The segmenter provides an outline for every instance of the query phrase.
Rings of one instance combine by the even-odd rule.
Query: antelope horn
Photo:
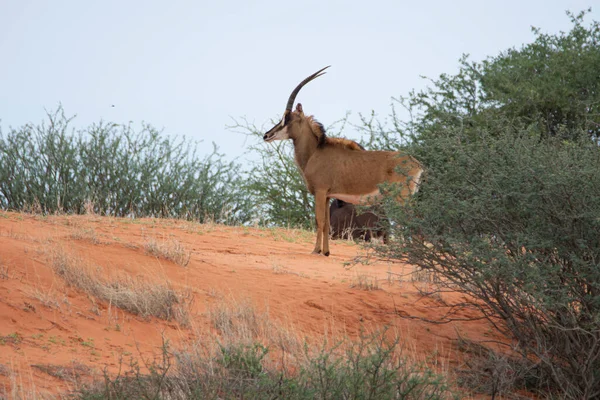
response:
[[[288,112],[292,110],[293,106],[293,104],[298,93],[304,85],[311,81],[319,76],[323,75],[326,72],[322,72],[326,69],[330,67],[331,66],[327,66],[316,72],[305,79],[294,89],[289,98],[287,104],[286,108],[286,112]]]

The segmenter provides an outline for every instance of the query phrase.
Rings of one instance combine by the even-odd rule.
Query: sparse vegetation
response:
[[[71,383],[80,384],[83,378],[89,378],[93,371],[90,367],[77,361],[73,361],[68,365],[44,364],[32,364],[31,366],[49,375],[59,379],[67,381]]]
[[[3,264],[1,260],[0,261],[0,279],[8,279],[9,277],[9,269],[7,265]]]
[[[259,311],[250,299],[246,298],[240,300],[220,301],[209,309],[209,317],[212,324],[217,330],[222,338],[228,342],[238,342],[242,341],[247,342],[253,341],[261,337],[270,337],[270,332],[273,327],[270,322],[267,311]]]
[[[350,285],[351,288],[355,288],[368,291],[377,290],[381,289],[379,282],[376,276],[372,274],[361,272],[356,272],[354,276]]]
[[[23,340],[23,336],[19,333],[18,332],[14,332],[4,336],[0,336],[0,345],[16,345],[20,344]]]
[[[187,266],[190,260],[191,252],[185,248],[183,244],[176,239],[164,240],[160,242],[153,238],[149,238],[144,244],[144,248],[147,254],[173,262],[181,266]]]
[[[184,325],[189,324],[188,306],[192,299],[191,292],[178,292],[171,288],[168,283],[153,283],[125,276],[109,280],[104,279],[98,271],[93,269],[83,260],[59,249],[52,252],[51,264],[56,274],[62,278],[67,284],[83,291],[99,299],[129,312],[145,317],[151,316],[167,320],[175,320]]]
[[[62,337],[58,336],[50,336],[48,339],[49,342],[53,344],[57,344],[64,345],[66,344],[65,340]]]
[[[285,267],[278,265],[274,265],[272,269],[274,274],[285,275],[285,274],[298,276],[299,277],[306,278],[309,276],[301,272],[297,272],[289,269]]]
[[[11,370],[8,366],[1,364],[0,365],[0,375],[5,376],[10,376],[11,372]]]
[[[288,353],[298,352],[301,347],[301,340],[292,327],[280,321],[276,323],[270,320],[268,309],[258,310],[254,303],[248,298],[244,298],[237,300],[232,299],[228,301],[222,300],[210,308],[209,315],[212,324],[219,334],[221,345],[226,346],[243,344],[250,345],[266,339],[268,344],[274,345],[279,349]]]
[[[101,122],[77,132],[71,128],[72,118],[67,118],[60,106],[56,111],[47,113],[47,120],[38,125],[29,124],[5,133],[0,130],[0,209],[32,212],[45,214],[58,212],[65,213],[139,217],[166,217],[234,224],[250,221],[252,212],[252,200],[244,191],[244,182],[239,164],[224,161],[214,145],[211,154],[201,159],[197,154],[199,144],[165,135],[145,123],[138,132],[130,125],[120,125],[109,122]]]
[[[104,381],[78,392],[78,398],[84,399],[107,398],[121,399],[156,398],[182,399],[219,398],[246,398],[265,399],[274,398],[297,399],[383,399],[444,399],[457,398],[450,390],[444,379],[427,368],[406,361],[402,356],[398,339],[387,340],[385,332],[362,336],[358,342],[339,342],[332,346],[326,344],[312,352],[306,344],[302,356],[296,359],[295,365],[282,364],[274,365],[269,362],[270,348],[258,342],[211,346],[206,346],[206,341],[182,351],[171,352],[167,342],[163,347],[161,356],[145,365],[149,373],[144,374],[139,364],[132,361],[127,371],[112,377],[105,373]]]
[[[517,356],[515,352],[506,352],[494,351],[487,347],[461,337],[458,342],[460,350],[467,354],[461,366],[457,370],[457,383],[462,387],[467,388],[477,393],[487,393],[497,396],[519,399],[526,399],[514,393],[516,388],[524,388],[535,385],[535,365]]]
[[[77,240],[83,240],[89,242],[93,244],[100,244],[101,242],[97,235],[96,231],[92,228],[78,228],[80,229],[76,229],[71,235],[71,238]]]

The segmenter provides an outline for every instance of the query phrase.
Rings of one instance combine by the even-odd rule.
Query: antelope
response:
[[[371,241],[372,238],[382,238],[385,244],[387,241],[387,235],[385,231],[379,224],[380,219],[374,212],[365,212],[358,214],[354,205],[350,204],[338,199],[334,199],[331,203],[329,211],[330,215],[331,238],[336,239],[361,239],[365,241]]]
[[[316,243],[312,254],[330,255],[329,243],[330,217],[328,206],[331,197],[353,204],[366,203],[381,196],[379,185],[385,183],[401,183],[399,200],[404,201],[417,191],[423,169],[418,161],[410,156],[390,151],[366,151],[357,143],[348,139],[327,137],[323,125],[312,116],[306,116],[300,103],[291,111],[297,95],[304,85],[324,74],[329,65],[304,79],[292,92],[289,98],[281,121],[263,135],[264,142],[291,139],[294,147],[295,161],[302,175],[307,188],[315,198],[315,213],[317,229]]]

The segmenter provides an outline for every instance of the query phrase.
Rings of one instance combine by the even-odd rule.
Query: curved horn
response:
[[[293,106],[293,104],[298,93],[304,85],[311,81],[319,76],[323,75],[326,72],[322,72],[326,69],[330,67],[331,66],[327,66],[316,72],[305,79],[294,89],[289,98],[287,103],[286,110],[287,111],[291,111]]]

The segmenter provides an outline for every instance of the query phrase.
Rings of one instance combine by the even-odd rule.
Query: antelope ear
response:
[[[324,127],[318,122],[313,120],[309,125],[312,132],[314,134],[317,139],[317,143],[318,147],[319,147],[323,146],[326,140],[326,137]]]
[[[301,103],[298,103],[296,107],[296,112],[301,113],[299,114],[303,114],[303,109]]]
[[[281,127],[284,127],[286,123],[288,123],[290,119],[290,112],[289,110],[285,110],[284,114],[281,121]]]

